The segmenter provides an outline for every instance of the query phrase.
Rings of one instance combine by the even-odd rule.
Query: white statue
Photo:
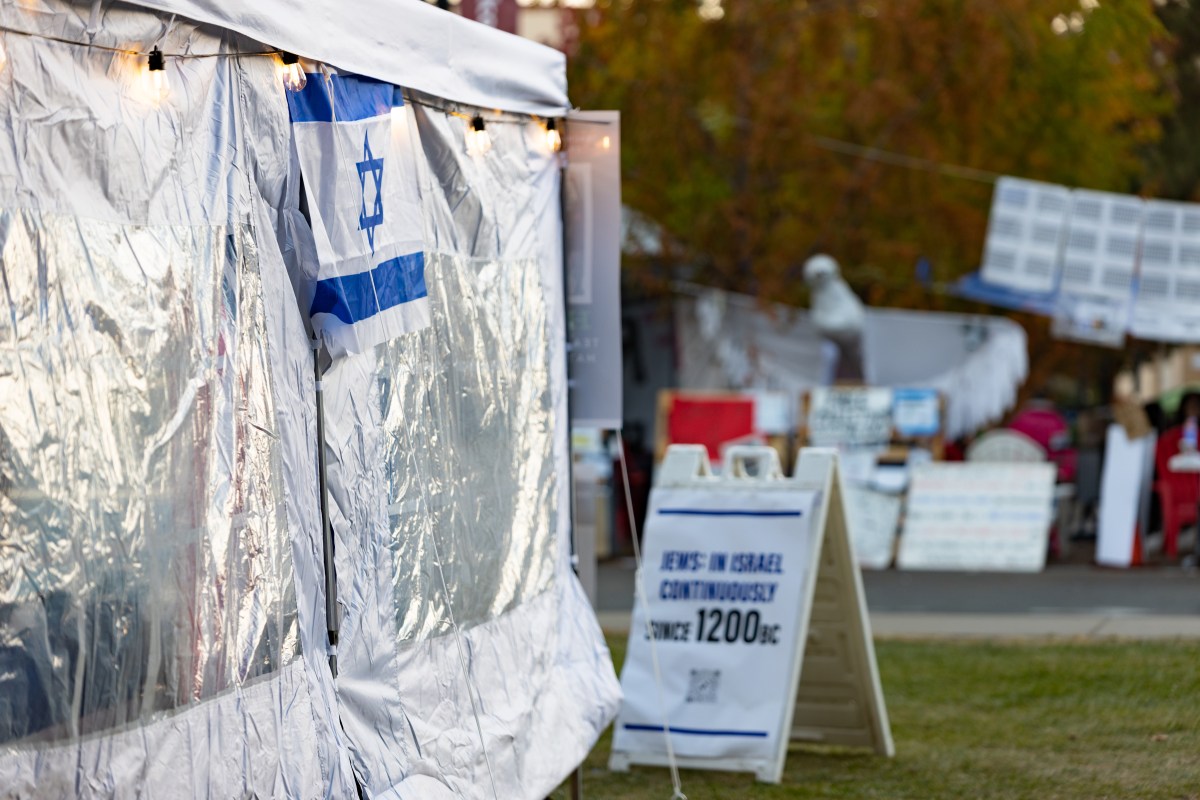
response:
[[[839,380],[862,380],[863,375],[861,351],[861,343],[865,312],[863,304],[841,277],[838,264],[831,256],[819,254],[808,259],[804,266],[804,279],[811,292],[811,319],[822,336],[836,344],[840,353],[836,375]]]

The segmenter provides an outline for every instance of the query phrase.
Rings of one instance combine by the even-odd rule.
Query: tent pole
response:
[[[334,543],[328,505],[327,472],[324,431],[323,374],[320,364],[320,348],[314,348],[314,369],[316,394],[317,461],[322,533],[323,558],[325,581],[326,613],[330,671],[335,679],[338,675],[337,662],[337,649],[340,627],[340,617],[337,602],[337,589],[334,556]]]
[[[564,346],[567,398],[567,420],[566,433],[568,440],[568,480],[570,503],[568,511],[570,522],[570,533],[569,542],[572,566],[577,576],[579,575],[579,558],[595,558],[595,553],[581,554],[578,548],[575,507],[576,489],[574,480],[572,427],[573,419],[571,397],[571,351],[572,347],[570,317],[569,288],[568,284],[570,272],[567,263],[568,252],[567,229],[566,163],[565,156],[559,155],[559,184],[560,244],[562,256],[562,304],[565,339]],[[570,784],[570,800],[583,800],[583,765],[581,762],[572,774]],[[593,604],[595,599],[588,597]]]

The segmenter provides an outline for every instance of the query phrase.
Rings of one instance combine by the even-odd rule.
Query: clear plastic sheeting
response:
[[[0,462],[0,794],[7,798],[114,797],[349,797],[354,791],[325,659],[320,598],[312,358],[272,225],[287,175],[287,110],[269,60],[207,58],[172,62],[174,90],[168,102],[156,108],[138,91],[139,60],[126,55],[8,34],[9,63],[0,75]],[[31,8],[0,8],[0,24],[81,41],[94,13],[95,43],[113,47],[160,40],[165,51],[205,54],[258,47],[175,24],[165,36],[163,21],[139,12],[44,1]]]
[[[463,627],[487,621],[545,590],[552,580],[556,549],[553,531],[556,480],[550,440],[555,431],[549,395],[545,308],[535,262],[499,263],[439,255],[431,258],[425,275],[440,303],[434,308],[435,330],[391,342],[379,352],[385,472],[389,488],[389,546],[398,642],[425,639],[452,618]],[[440,566],[448,564],[446,592],[441,585]]]
[[[50,741],[103,731],[158,712],[195,703],[288,665],[299,650],[294,580],[278,479],[282,466],[265,350],[265,319],[251,242],[245,229],[134,227],[28,212],[0,213],[5,285],[23,288],[0,321],[0,457],[0,539],[5,545],[0,574],[4,646],[0,670],[0,743],[32,737]]]
[[[462,120],[411,102],[405,112],[421,147],[422,201],[427,228],[426,277],[433,325],[380,346],[372,353],[337,360],[325,375],[326,438],[340,601],[345,604],[337,680],[343,722],[366,793],[374,797],[542,798],[584,757],[615,711],[620,692],[598,626],[567,563],[564,532],[565,392],[556,159],[539,151],[524,122],[489,125],[494,144],[485,159],[465,154]]]

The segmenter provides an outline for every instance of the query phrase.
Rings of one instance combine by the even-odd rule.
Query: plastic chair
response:
[[[1158,439],[1155,453],[1156,475],[1153,490],[1158,497],[1162,514],[1164,538],[1164,553],[1169,558],[1176,557],[1178,550],[1177,542],[1180,529],[1197,522],[1200,503],[1200,475],[1194,473],[1174,472],[1169,469],[1170,458],[1179,452],[1183,426],[1176,426],[1163,432]]]

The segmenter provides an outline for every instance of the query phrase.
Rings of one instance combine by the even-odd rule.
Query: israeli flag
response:
[[[311,294],[310,318],[316,332],[334,357],[367,351],[375,345],[430,325],[430,312],[424,276],[422,224],[416,157],[400,88],[359,76],[309,74],[306,87],[299,93],[287,93],[293,133],[319,264]]]

